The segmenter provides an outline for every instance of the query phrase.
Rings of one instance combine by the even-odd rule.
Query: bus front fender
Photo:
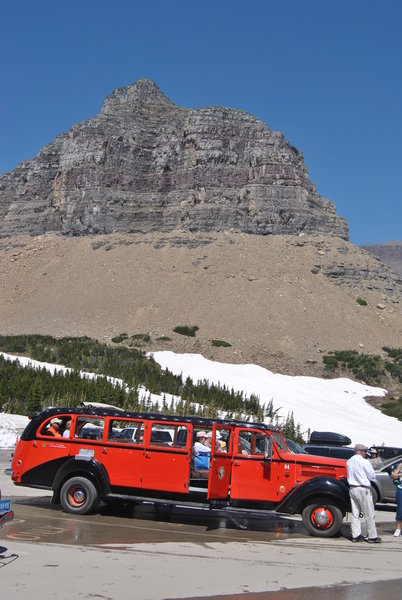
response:
[[[52,501],[58,503],[60,499],[60,490],[65,481],[73,477],[79,476],[84,477],[92,481],[99,491],[100,497],[104,497],[110,493],[110,483],[108,475],[105,468],[101,463],[94,459],[90,460],[78,460],[74,457],[69,460],[60,468],[55,477],[52,488],[54,493]]]
[[[276,508],[277,512],[292,514],[301,514],[306,506],[316,499],[326,500],[329,503],[335,504],[344,514],[351,511],[349,491],[346,481],[338,480],[334,478],[321,476],[311,479],[296,487],[288,494]]]

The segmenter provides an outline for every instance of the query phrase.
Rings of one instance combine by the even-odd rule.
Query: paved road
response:
[[[307,536],[298,518],[283,518],[249,519],[246,529],[238,528],[247,524],[225,517],[224,512],[217,515],[188,509],[161,507],[157,509],[150,505],[129,506],[121,510],[114,507],[103,507],[98,514],[78,517],[65,513],[50,503],[50,494],[14,486],[2,475],[9,457],[0,451],[0,483],[4,496],[11,496],[16,516],[14,522],[3,528],[0,534],[0,570],[2,597],[15,600],[26,599],[27,595],[47,600],[53,598],[113,598],[129,597],[135,600],[160,600],[170,598],[208,598],[241,594],[243,600],[320,598],[355,599],[364,592],[364,600],[397,597],[402,583],[393,581],[399,575],[402,556],[402,543],[391,535],[393,528],[394,508],[376,513],[384,543],[375,547],[365,544],[353,545],[344,537],[327,540]],[[305,588],[342,584],[341,588],[307,589]],[[350,586],[346,584],[369,582],[368,586]],[[348,536],[350,525],[344,524],[343,533]],[[285,588],[292,589],[291,597],[287,591],[277,592]]]

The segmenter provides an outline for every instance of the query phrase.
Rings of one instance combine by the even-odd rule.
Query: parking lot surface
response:
[[[394,528],[394,507],[390,506],[376,512],[378,528],[384,542],[376,547],[366,544],[351,544],[349,540],[349,523],[344,523],[341,537],[329,539],[308,537],[298,517],[287,518],[274,515],[267,518],[237,519],[225,514],[149,505],[105,506],[95,515],[78,516],[68,514],[50,503],[51,493],[13,486],[3,474],[9,458],[0,451],[0,483],[4,497],[11,497],[16,520],[0,531],[0,565],[3,597],[21,600],[27,595],[47,600],[51,598],[118,598],[125,596],[140,600],[160,600],[170,598],[215,598],[241,595],[244,600],[259,600],[277,597],[278,600],[312,598],[358,598],[359,591],[365,591],[365,599],[395,597],[399,594],[386,595],[393,589],[401,590],[400,581],[396,582],[402,562],[402,542],[391,536]],[[358,589],[349,584],[362,584]],[[321,596],[313,596],[321,588]],[[292,596],[285,595],[292,589]]]

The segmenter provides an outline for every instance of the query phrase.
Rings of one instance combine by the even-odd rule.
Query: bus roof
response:
[[[134,418],[182,423],[190,423],[194,425],[199,425],[203,427],[210,426],[214,424],[247,427],[251,428],[256,427],[267,430],[280,431],[277,427],[258,422],[243,421],[229,418],[230,419],[206,418],[207,417],[170,415],[159,413],[135,412],[125,411],[115,407],[97,406],[86,404],[85,406],[69,407],[54,407],[46,409],[37,414],[31,416],[32,421],[43,420],[52,415],[63,414],[83,414],[87,415],[123,418]]]

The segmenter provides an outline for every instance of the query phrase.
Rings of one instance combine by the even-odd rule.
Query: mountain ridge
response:
[[[337,215],[333,204],[318,194],[308,175],[301,152],[285,140],[283,134],[271,130],[261,121],[244,111],[223,107],[181,108],[172,103],[151,80],[141,79],[130,86],[118,89],[105,99],[101,112],[96,116],[72,127],[70,132],[61,134],[50,144],[40,150],[36,158],[23,162],[15,170],[0,176],[0,237],[19,234],[40,235],[51,232],[75,235],[163,231],[236,231],[262,235],[307,233],[332,235],[348,239],[348,228],[345,219]]]

